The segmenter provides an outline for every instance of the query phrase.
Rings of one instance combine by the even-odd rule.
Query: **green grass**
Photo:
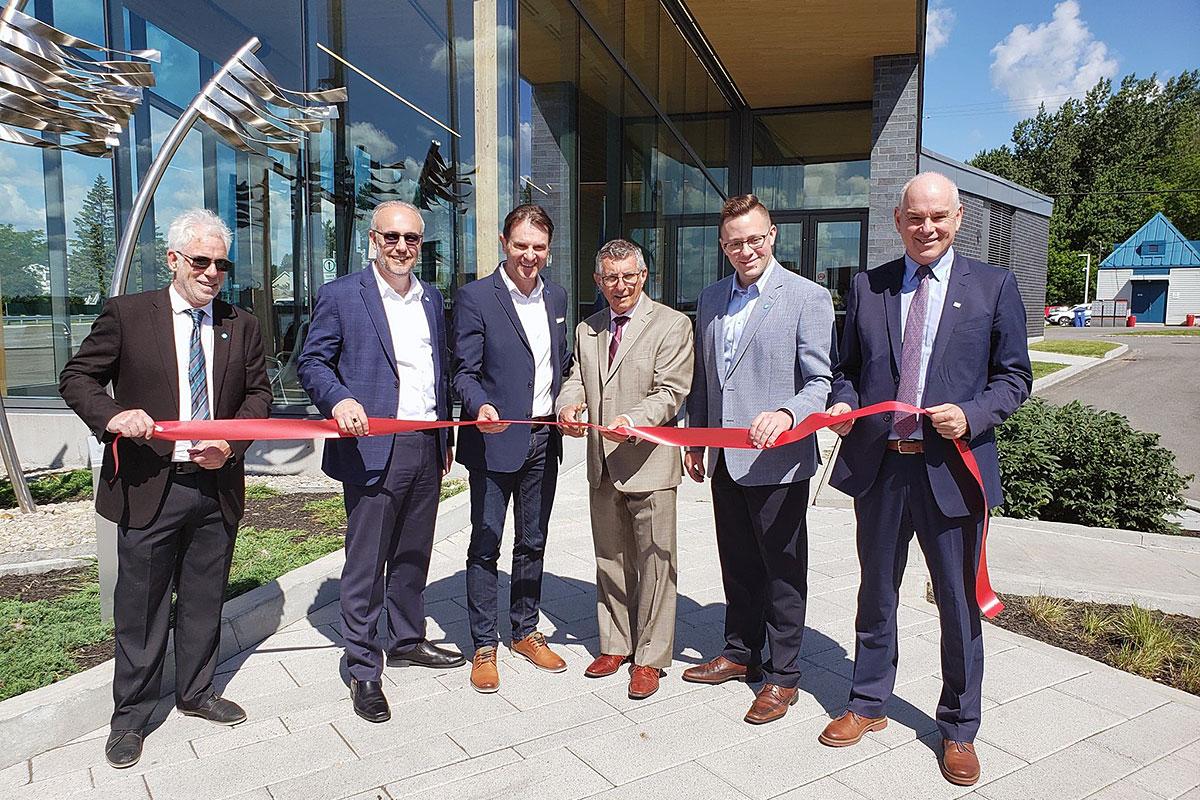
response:
[[[29,479],[29,489],[35,503],[40,504],[58,503],[92,498],[92,473],[90,469],[77,469],[64,472],[51,474]],[[11,481],[7,477],[0,479],[0,509],[14,508],[18,506]]]
[[[266,499],[282,495],[281,491],[261,482],[248,481],[245,485],[245,495],[246,499]]]
[[[1028,346],[1031,351],[1046,352],[1080,356],[1101,357],[1112,350],[1120,346],[1118,343],[1099,341],[1090,339],[1061,339],[1057,340],[1047,340]]]
[[[1134,336],[1200,336],[1200,328],[1192,327],[1194,328],[1171,328],[1155,329],[1114,331],[1111,335]]]
[[[321,499],[309,501],[303,505],[302,510],[308,512],[315,521],[330,528],[344,528],[348,522],[343,499],[340,495]]]
[[[460,478],[444,478],[441,487],[439,499],[444,500],[465,491],[468,487],[467,481]]]
[[[1034,619],[1049,628],[1059,628],[1067,618],[1067,604],[1060,599],[1038,594],[1027,599],[1027,610]]]
[[[1034,381],[1045,376],[1066,368],[1070,365],[1049,362],[1033,361],[1031,363]]]
[[[233,563],[226,592],[226,600],[266,584],[283,574],[307,564],[343,546],[344,538],[336,534],[319,534],[305,535],[300,531],[281,529],[260,530],[252,527],[240,529],[235,545]]]

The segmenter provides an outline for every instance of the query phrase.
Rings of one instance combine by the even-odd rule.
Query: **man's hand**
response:
[[[570,404],[562,408],[559,413],[558,419],[561,424],[560,429],[564,434],[577,438],[582,437],[586,434],[586,426],[581,423],[580,416],[586,408],[586,402],[577,404]]]
[[[704,454],[704,450],[694,452],[690,451],[685,453],[684,458],[685,471],[695,482],[703,482],[705,477]]]
[[[509,423],[493,423],[492,421],[499,420],[500,417],[496,408],[490,404],[484,404],[480,409],[477,416],[477,420],[480,424],[476,426],[481,432],[490,434],[502,432],[509,427]]]
[[[845,436],[850,432],[853,427],[855,420],[852,419],[847,421],[830,425],[828,428],[841,437]],[[832,416],[840,416],[850,412],[852,410],[849,404],[843,402],[839,402],[830,407],[826,413]]]
[[[154,431],[154,420],[141,409],[130,409],[117,414],[106,424],[106,430],[111,433],[118,434],[123,437],[137,439],[151,439]]]
[[[196,443],[188,452],[190,460],[205,469],[213,470],[221,468],[233,453],[227,441],[223,440],[204,440]]]
[[[618,444],[636,440],[627,434],[618,432],[618,429],[632,427],[632,421],[623,415],[618,415],[610,426],[601,429],[600,434],[606,439]]]
[[[749,435],[751,443],[755,448],[762,449],[773,445],[780,434],[791,429],[793,425],[791,414],[785,411],[761,412],[753,421],[749,429]]]
[[[336,404],[332,410],[333,419],[337,422],[340,432],[345,435],[364,436],[369,433],[368,416],[363,406],[356,400],[352,398],[346,398]]]
[[[448,445],[446,449],[445,459],[442,472],[443,479],[447,475],[448,475],[453,465],[454,459],[454,453],[453,446]]]
[[[936,431],[946,439],[954,440],[962,438],[967,435],[969,427],[964,413],[959,406],[949,403],[945,403],[926,409],[931,415],[931,421]]]

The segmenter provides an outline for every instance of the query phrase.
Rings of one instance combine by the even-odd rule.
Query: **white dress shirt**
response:
[[[180,294],[172,283],[168,290],[172,311],[172,319],[178,376],[179,420],[191,420],[191,388],[189,378],[190,344],[194,323],[190,312],[193,307]],[[201,347],[204,354],[210,418],[215,418],[215,401],[213,379],[213,357],[214,335],[212,305],[211,301],[200,308],[204,313],[201,323]],[[187,462],[191,460],[187,452],[192,446],[191,440],[176,441],[172,457],[172,462]]]
[[[538,277],[534,288],[528,296],[522,293],[501,265],[499,269],[503,281],[508,289],[532,352],[535,368],[532,409],[532,415],[536,417],[552,415],[553,411],[553,373],[551,357],[551,343],[550,324],[544,297],[544,282]]]
[[[927,369],[937,334],[946,296],[946,292],[954,259],[954,252],[952,246],[941,258],[931,264],[927,299],[928,303],[922,342],[917,396],[923,403]],[[905,253],[905,272],[901,290],[900,335],[903,343],[909,310],[919,281],[916,275],[919,265]],[[918,425],[908,439],[923,439],[923,425]],[[888,438],[897,439],[902,438],[893,430]]]
[[[377,268],[372,265],[386,316],[394,350],[399,384],[399,396],[396,414],[398,419],[419,420],[437,420],[435,385],[436,381],[431,333],[424,307],[424,292],[422,284],[415,276],[411,278],[410,288],[406,294],[400,295],[381,277]]]
[[[750,318],[761,294],[760,287],[765,285],[776,265],[773,256],[767,267],[755,282],[746,288],[742,287],[736,274],[733,276],[731,293],[727,305],[726,313],[722,328],[722,369],[719,376],[722,385],[731,370],[745,326]]]

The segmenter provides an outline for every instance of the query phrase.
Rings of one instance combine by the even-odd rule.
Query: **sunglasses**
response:
[[[410,232],[401,234],[402,233],[391,231],[386,232],[371,228],[370,230],[380,236],[386,245],[394,246],[403,238],[406,245],[413,246],[420,244],[423,238],[423,234]]]
[[[223,272],[229,272],[235,267],[234,262],[224,258],[212,259],[206,256],[191,256],[180,251],[175,251],[181,256],[188,261],[192,268],[201,271],[207,270],[209,266],[215,265],[218,271]]]

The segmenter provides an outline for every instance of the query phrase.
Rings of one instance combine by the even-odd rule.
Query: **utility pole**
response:
[[[1079,252],[1076,254],[1085,256],[1086,260],[1085,269],[1085,279],[1083,297],[1083,303],[1085,306],[1088,302],[1088,296],[1090,280],[1090,272],[1091,256],[1090,252]]]

